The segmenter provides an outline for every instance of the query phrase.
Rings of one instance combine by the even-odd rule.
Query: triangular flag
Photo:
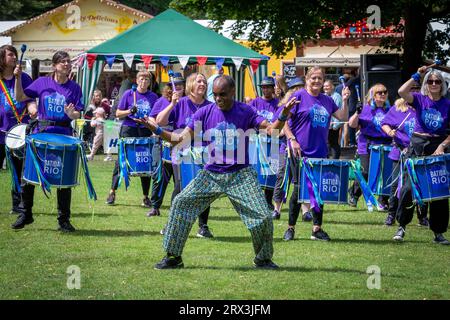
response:
[[[147,70],[149,69],[149,65],[152,60],[153,56],[149,55],[141,55],[141,57],[144,63]]]
[[[87,57],[88,67],[89,69],[93,69],[92,68],[97,56],[97,54],[87,54],[87,55],[86,59]]]
[[[196,57],[197,59],[198,64],[200,65],[204,65],[207,61],[208,58],[206,57]]]
[[[259,64],[261,60],[257,59],[251,59],[249,60],[250,62],[253,73],[255,73],[257,71]]]
[[[164,67],[167,67],[169,63],[170,58],[167,56],[161,56],[160,59],[161,62]]]
[[[180,63],[183,69],[185,68],[188,62],[190,57],[188,56],[178,56],[179,63]]]
[[[77,66],[80,67],[83,65],[85,57],[85,55],[81,55],[78,59],[77,62]],[[30,60],[25,60],[28,61]]]
[[[105,58],[108,65],[111,70],[112,67],[113,62],[114,64],[115,58],[117,56],[113,55],[106,55]]]
[[[129,68],[132,68],[132,64],[134,59],[134,54],[123,54],[122,56]]]
[[[236,70],[240,70],[241,64],[242,66],[243,58],[232,58],[232,60],[236,67]]]
[[[225,58],[216,58],[215,61],[216,59],[216,64],[217,70],[220,70],[222,67],[225,60]]]

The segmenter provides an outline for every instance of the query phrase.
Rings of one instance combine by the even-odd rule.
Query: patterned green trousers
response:
[[[261,188],[258,182],[256,171],[252,167],[247,167],[236,172],[221,174],[203,170],[199,171],[197,177],[180,193],[176,196],[171,207],[163,243],[164,250],[170,255],[181,256],[185,244],[192,227],[200,213],[204,211],[213,201],[223,194],[227,195],[236,210],[251,234],[255,254],[257,259],[262,260],[272,259],[273,253],[273,225],[270,211]]]

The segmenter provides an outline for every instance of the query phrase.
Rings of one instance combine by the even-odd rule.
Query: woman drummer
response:
[[[0,73],[2,83],[0,93],[0,166],[4,161],[6,153],[5,144],[5,139],[6,133],[13,127],[19,124],[27,124],[30,118],[27,112],[27,106],[32,104],[35,106],[35,100],[29,100],[22,102],[17,102],[15,98],[15,81],[14,70],[18,62],[17,59],[18,54],[16,48],[10,45],[4,45],[0,47]],[[21,185],[21,175],[23,164],[23,159],[19,158],[14,153],[10,153],[13,167],[9,170],[14,170],[18,179],[18,184]],[[19,213],[19,207],[21,196],[16,187],[11,190],[12,204],[12,208],[10,214]],[[21,73],[21,79],[22,83],[25,87],[32,83],[31,77],[27,73]]]
[[[357,111],[349,118],[349,126],[355,129],[359,127],[360,131],[357,141],[357,152],[361,161],[362,173],[367,181],[370,158],[370,145],[390,145],[393,139],[383,131],[381,124],[389,109],[388,90],[382,83],[377,83],[370,88],[366,97],[366,103],[361,109],[357,107]],[[356,207],[358,199],[363,193],[359,184],[356,180],[349,191],[350,195],[349,202],[350,206]],[[382,202],[378,210],[387,210],[388,206],[388,196],[381,196]],[[371,204],[368,203],[368,209],[371,210]]]
[[[71,120],[80,118],[80,113],[84,108],[82,100],[82,91],[79,85],[75,82],[69,79],[72,67],[70,57],[68,53],[64,51],[57,51],[52,58],[52,66],[54,71],[48,76],[40,77],[24,89],[19,76],[21,73],[20,67],[16,68],[15,72],[16,76],[16,96],[21,100],[25,100],[31,98],[39,98],[39,105],[32,104],[28,106],[28,111],[31,117],[39,119],[35,132],[54,133],[72,136],[73,132],[71,125]],[[70,222],[71,188],[58,188],[57,193],[59,231],[66,232],[73,232],[75,229]],[[17,220],[12,226],[13,229],[20,229],[34,221],[32,214],[33,201],[34,195],[34,185],[27,184],[23,186],[22,199],[19,208],[20,214]]]
[[[415,108],[418,120],[411,138],[408,150],[407,157],[413,157],[436,155],[442,155],[449,151],[450,141],[450,137],[447,132],[450,124],[450,100],[444,97],[447,92],[447,85],[441,73],[434,70],[427,72],[427,67],[423,66],[405,83],[401,86],[398,92],[401,97]],[[434,243],[449,245],[450,243],[443,235],[447,230],[449,219],[449,203],[447,199],[433,201],[429,203],[429,211],[430,215],[429,222],[430,228],[434,233]],[[413,215],[413,211],[411,185],[409,178],[406,178],[401,191],[397,213],[397,217],[400,226],[392,239],[398,241],[403,241],[405,234],[406,225],[411,222]],[[410,90],[416,81],[419,81],[423,79],[420,93],[411,93]]]

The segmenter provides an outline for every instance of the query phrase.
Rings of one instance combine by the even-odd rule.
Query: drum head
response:
[[[25,143],[25,136],[27,125],[28,124],[18,124],[10,129],[6,135],[5,139],[5,143],[8,148],[14,150],[14,149],[18,149],[24,147]]]

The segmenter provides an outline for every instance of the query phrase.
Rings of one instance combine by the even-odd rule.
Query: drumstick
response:
[[[405,122],[410,115],[412,113],[409,112],[401,123],[398,127],[397,129],[398,131]]]
[[[359,89],[359,85],[355,85],[355,88],[357,95],[358,102],[361,102],[360,94]]]
[[[133,97],[133,106],[136,106],[136,92],[137,88],[136,84],[134,84],[132,85]]]
[[[344,89],[346,87],[345,82],[345,77],[344,76],[340,76],[339,79],[339,80],[343,86]]]
[[[173,77],[174,77],[174,73],[173,70],[169,70],[168,73],[169,76],[171,81],[173,92],[177,91],[176,90],[176,89]]]
[[[21,138],[22,138],[21,136],[8,131],[2,130],[0,130],[1,132],[6,133],[7,136],[9,137],[9,136],[20,139]]]
[[[428,68],[432,68],[434,67],[442,64],[442,61],[438,59],[435,59],[434,63],[426,67],[426,70],[430,69]]]
[[[20,55],[19,65],[21,65],[22,64],[23,56],[27,48],[26,44],[22,44],[21,49],[21,57]]]

